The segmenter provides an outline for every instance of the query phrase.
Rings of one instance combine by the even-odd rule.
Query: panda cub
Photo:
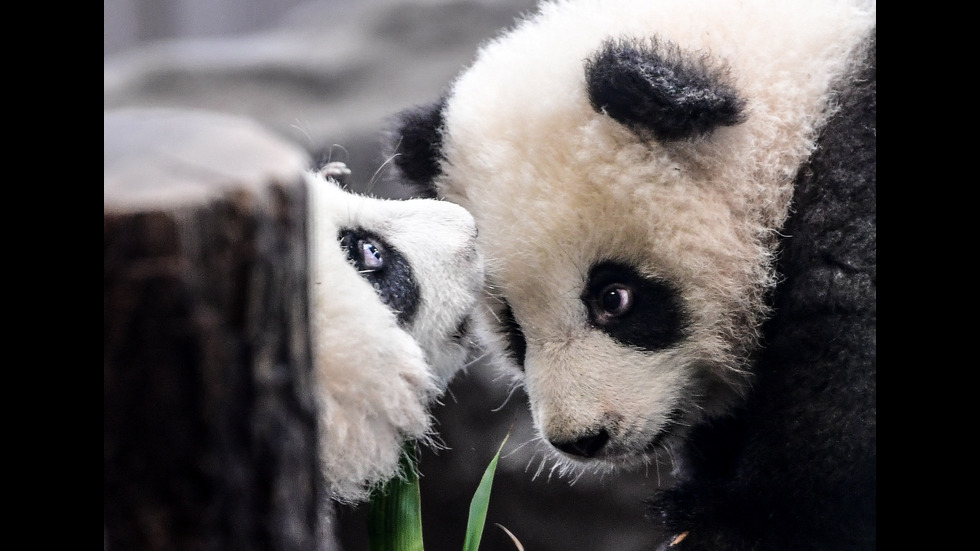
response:
[[[412,438],[432,443],[430,408],[452,378],[480,348],[472,335],[470,316],[483,285],[483,260],[476,246],[476,232],[473,217],[458,205],[430,199],[386,200],[347,192],[338,182],[349,172],[342,163],[332,163],[309,173],[312,275],[311,280],[311,318],[316,395],[321,413],[319,442],[323,472],[331,497],[340,502],[363,501],[373,487],[396,475],[402,444]]]
[[[426,193],[461,204],[475,216],[488,280],[481,308],[505,363],[526,390],[536,431],[563,471],[673,465],[677,484],[651,498],[651,513],[673,537],[664,544],[680,549],[873,549],[875,540],[875,129],[876,5],[874,0],[558,0],[541,2],[537,10],[488,43],[436,103],[401,112],[391,138],[400,175]]]

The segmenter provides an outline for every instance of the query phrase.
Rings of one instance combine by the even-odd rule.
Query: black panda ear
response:
[[[651,132],[659,140],[692,139],[706,135],[719,126],[730,126],[743,121],[744,102],[729,83],[725,70],[709,67],[703,58],[683,54],[676,46],[653,39],[645,44],[636,39],[606,40],[586,62],[585,71],[588,92],[592,108],[640,133]]]
[[[438,101],[429,105],[406,109],[396,115],[393,128],[389,133],[388,140],[389,154],[400,174],[411,185],[419,190],[420,196],[435,197],[436,191],[433,181],[441,172],[440,163],[442,152],[442,136],[441,131],[446,98],[444,97]]]

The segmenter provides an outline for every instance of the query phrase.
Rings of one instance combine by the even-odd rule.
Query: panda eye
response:
[[[597,298],[598,314],[601,321],[621,316],[629,312],[634,303],[633,294],[633,290],[624,284],[614,283],[604,287]]]
[[[338,242],[350,265],[357,271],[359,276],[373,287],[381,301],[397,315],[398,323],[403,327],[408,327],[418,311],[421,300],[421,289],[415,277],[408,257],[393,244],[380,235],[363,228],[341,229],[337,236]]]
[[[340,239],[340,244],[342,248],[346,253],[348,259],[359,272],[374,272],[383,268],[385,263],[384,255],[380,246],[377,242],[369,237],[360,235],[353,231],[348,230],[342,233]]]
[[[581,299],[585,306],[589,323],[622,343],[646,350],[661,350],[676,344],[686,337],[689,326],[682,297],[675,287],[665,280],[644,275],[631,265],[614,261],[603,261],[595,264],[590,268]]]

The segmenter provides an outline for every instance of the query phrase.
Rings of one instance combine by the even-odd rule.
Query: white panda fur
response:
[[[363,501],[373,487],[398,474],[397,467],[403,443],[414,438],[432,444],[430,407],[477,348],[468,320],[483,285],[482,258],[476,246],[474,220],[461,206],[433,199],[387,200],[348,192],[336,182],[346,167],[332,162],[319,171],[309,171],[312,276],[311,281],[311,318],[316,395],[320,412],[320,452],[324,477],[332,497],[341,502]],[[381,279],[370,283],[348,256],[363,254],[356,242],[342,244],[339,238],[349,230],[376,245],[386,263],[377,273]],[[409,278],[392,270],[395,257],[411,272]],[[401,320],[396,310],[403,305],[415,308],[414,314]]]
[[[753,361],[762,348],[760,332],[772,313],[769,299],[783,278],[776,270],[782,227],[793,210],[794,180],[815,150],[823,127],[836,114],[841,86],[847,86],[874,47],[876,4],[874,0],[551,0],[482,47],[437,103],[401,112],[391,139],[401,177],[429,193],[465,206],[475,217],[486,262],[487,290],[482,308],[504,361],[527,390],[533,421],[542,441],[549,442],[561,469],[633,467],[659,462],[681,466],[677,453],[698,426],[725,418],[741,406],[755,383]],[[589,92],[588,65],[603,73],[603,43],[612,54],[653,53],[660,73],[632,73],[616,83],[639,81],[680,103],[723,105],[715,120],[647,123],[612,115],[616,103],[629,104],[633,97],[596,105]],[[644,317],[675,332],[616,326],[619,317],[602,312],[600,276],[611,270],[610,284],[624,276],[661,300]],[[621,300],[623,287],[613,286],[608,291]]]

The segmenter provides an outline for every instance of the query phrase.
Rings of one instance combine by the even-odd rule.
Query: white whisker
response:
[[[533,441],[535,439],[531,439],[527,440],[519,445],[503,456],[504,458],[511,456],[516,453],[529,443]]]
[[[512,385],[509,392],[502,403],[497,407],[490,410],[493,412],[497,412],[501,410],[506,406],[510,399],[518,389],[517,385]]]
[[[377,183],[380,175],[383,169],[391,163],[397,157],[401,155],[397,153],[388,157],[376,170],[373,174],[366,187],[366,193],[370,193],[371,191]]]

